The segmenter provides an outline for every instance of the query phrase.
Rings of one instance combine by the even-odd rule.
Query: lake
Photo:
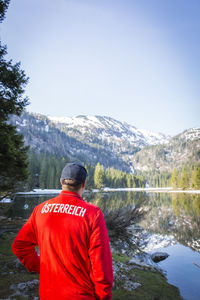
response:
[[[200,194],[173,193],[145,192],[109,191],[111,192],[99,192],[93,193],[89,192],[85,192],[83,196],[84,199],[100,207],[104,213],[108,211],[121,210],[127,208],[127,212],[132,207],[140,207],[146,212],[137,221],[138,231],[133,231],[135,240],[143,250],[149,253],[157,251],[163,251],[168,253],[169,257],[165,260],[158,263],[158,265],[166,274],[168,282],[178,287],[183,298],[187,300],[200,300],[200,205]],[[27,195],[16,195],[11,207],[10,216],[17,217],[28,218],[36,205],[56,195]]]

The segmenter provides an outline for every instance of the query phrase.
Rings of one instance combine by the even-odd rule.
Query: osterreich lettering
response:
[[[86,208],[85,208],[78,206],[66,204],[60,203],[51,203],[53,204],[46,203],[42,208],[41,212],[42,214],[53,213],[62,213],[79,216],[84,217],[84,216],[86,212]]]

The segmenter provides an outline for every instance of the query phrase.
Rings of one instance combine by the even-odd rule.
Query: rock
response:
[[[21,290],[25,290],[27,286],[26,287],[26,283],[19,283],[17,286],[18,289]]]
[[[18,259],[15,259],[15,265],[18,270],[25,270],[25,268],[22,264]]]
[[[144,262],[138,258],[132,258],[129,262],[129,264],[135,264],[142,268],[143,267],[149,267],[149,264],[148,264]]]
[[[131,277],[132,281],[135,281],[136,279],[135,273],[134,275],[133,273]]]
[[[152,267],[150,268],[155,267],[152,264],[152,260],[150,256],[150,254],[146,253],[142,253],[136,256],[131,258],[131,260],[129,260],[129,264],[135,264],[139,267],[143,268],[148,267],[146,268]]]
[[[161,261],[165,259],[170,255],[164,252],[156,252],[152,254],[151,253],[151,258],[155,263],[156,261],[156,263]]]
[[[24,282],[16,284],[13,284],[9,287],[12,289],[16,291],[16,292],[21,291],[25,291],[27,292],[28,290],[36,288],[36,286],[40,285],[39,284],[39,280],[38,279],[34,279],[34,280],[26,282]]]
[[[124,289],[130,291],[131,291],[141,286],[141,284],[136,282],[133,282],[128,280],[125,282]]]
[[[35,286],[39,285],[39,280],[37,279],[33,279],[35,280],[29,281],[26,283],[28,287],[32,289],[36,287]]]

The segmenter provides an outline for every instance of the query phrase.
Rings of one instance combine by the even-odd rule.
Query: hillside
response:
[[[135,153],[147,145],[162,143],[168,141],[168,137],[163,134],[159,134],[148,131],[138,129],[125,123],[120,122],[112,118],[97,116],[81,116],[70,118],[63,118],[49,117],[37,114],[30,114],[26,112],[20,117],[12,117],[11,122],[17,126],[18,131],[24,135],[25,144],[30,146],[30,149],[39,153],[42,152],[54,154],[54,155],[64,157],[66,156],[72,160],[77,159],[87,163],[97,164],[99,162],[106,167],[113,167],[128,172],[132,171],[131,159],[134,153]]]
[[[121,122],[110,117],[100,116],[79,116],[70,118],[68,117],[51,117],[47,117],[54,123],[56,127],[63,131],[68,135],[90,144],[95,144],[95,143],[113,146],[112,150],[116,151],[115,146],[121,152],[127,152],[127,146],[135,148],[141,148],[148,145],[152,145],[164,143],[168,141],[169,137],[161,133],[155,133],[147,130],[139,129],[124,122]]]
[[[149,171],[156,170],[161,172],[166,171],[171,172],[173,168],[179,168],[186,164],[200,163],[200,128],[194,128],[185,131],[177,136],[171,138],[168,143],[160,145],[151,146],[145,147],[140,151],[133,155],[132,161],[133,165],[136,170],[145,171]]]
[[[25,145],[29,145],[30,149],[38,153],[47,153],[52,154],[59,157],[66,157],[72,160],[79,160],[85,163],[91,163],[95,165],[99,162],[106,167],[115,167],[117,166],[124,171],[129,171],[130,168],[129,165],[113,152],[108,150],[106,152],[103,147],[99,145],[94,146],[80,141],[75,138],[68,135],[63,132],[54,126],[54,125],[46,116],[33,114],[29,114],[25,112],[21,117],[13,116],[11,122],[17,126],[18,132],[24,135],[24,139]]]
[[[179,168],[186,164],[191,164],[200,162],[200,128],[189,129],[178,135],[170,138],[170,137],[160,133],[155,133],[145,130],[139,129],[124,122],[121,122],[112,118],[103,116],[89,116],[65,117],[61,118],[53,117],[48,117],[43,115],[24,112],[21,117],[12,117],[11,122],[17,126],[17,130],[24,135],[25,144],[30,146],[30,149],[38,153],[48,153],[60,157],[66,157],[72,160],[79,160],[86,164],[89,163],[95,165],[99,162],[105,167],[112,167],[127,172],[133,172],[138,171],[142,172],[146,171],[171,172],[174,167]]]

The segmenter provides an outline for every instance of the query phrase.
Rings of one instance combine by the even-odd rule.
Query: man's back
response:
[[[31,216],[16,238],[13,244],[13,251],[30,271],[37,271],[40,265],[40,296],[42,300],[49,299],[111,299],[111,294],[113,278],[112,269],[112,260],[107,231],[103,215],[99,208],[86,202],[76,193],[66,191],[62,191],[60,195],[37,206],[34,210]],[[39,245],[40,259],[40,263],[38,261],[34,249],[37,244]]]

